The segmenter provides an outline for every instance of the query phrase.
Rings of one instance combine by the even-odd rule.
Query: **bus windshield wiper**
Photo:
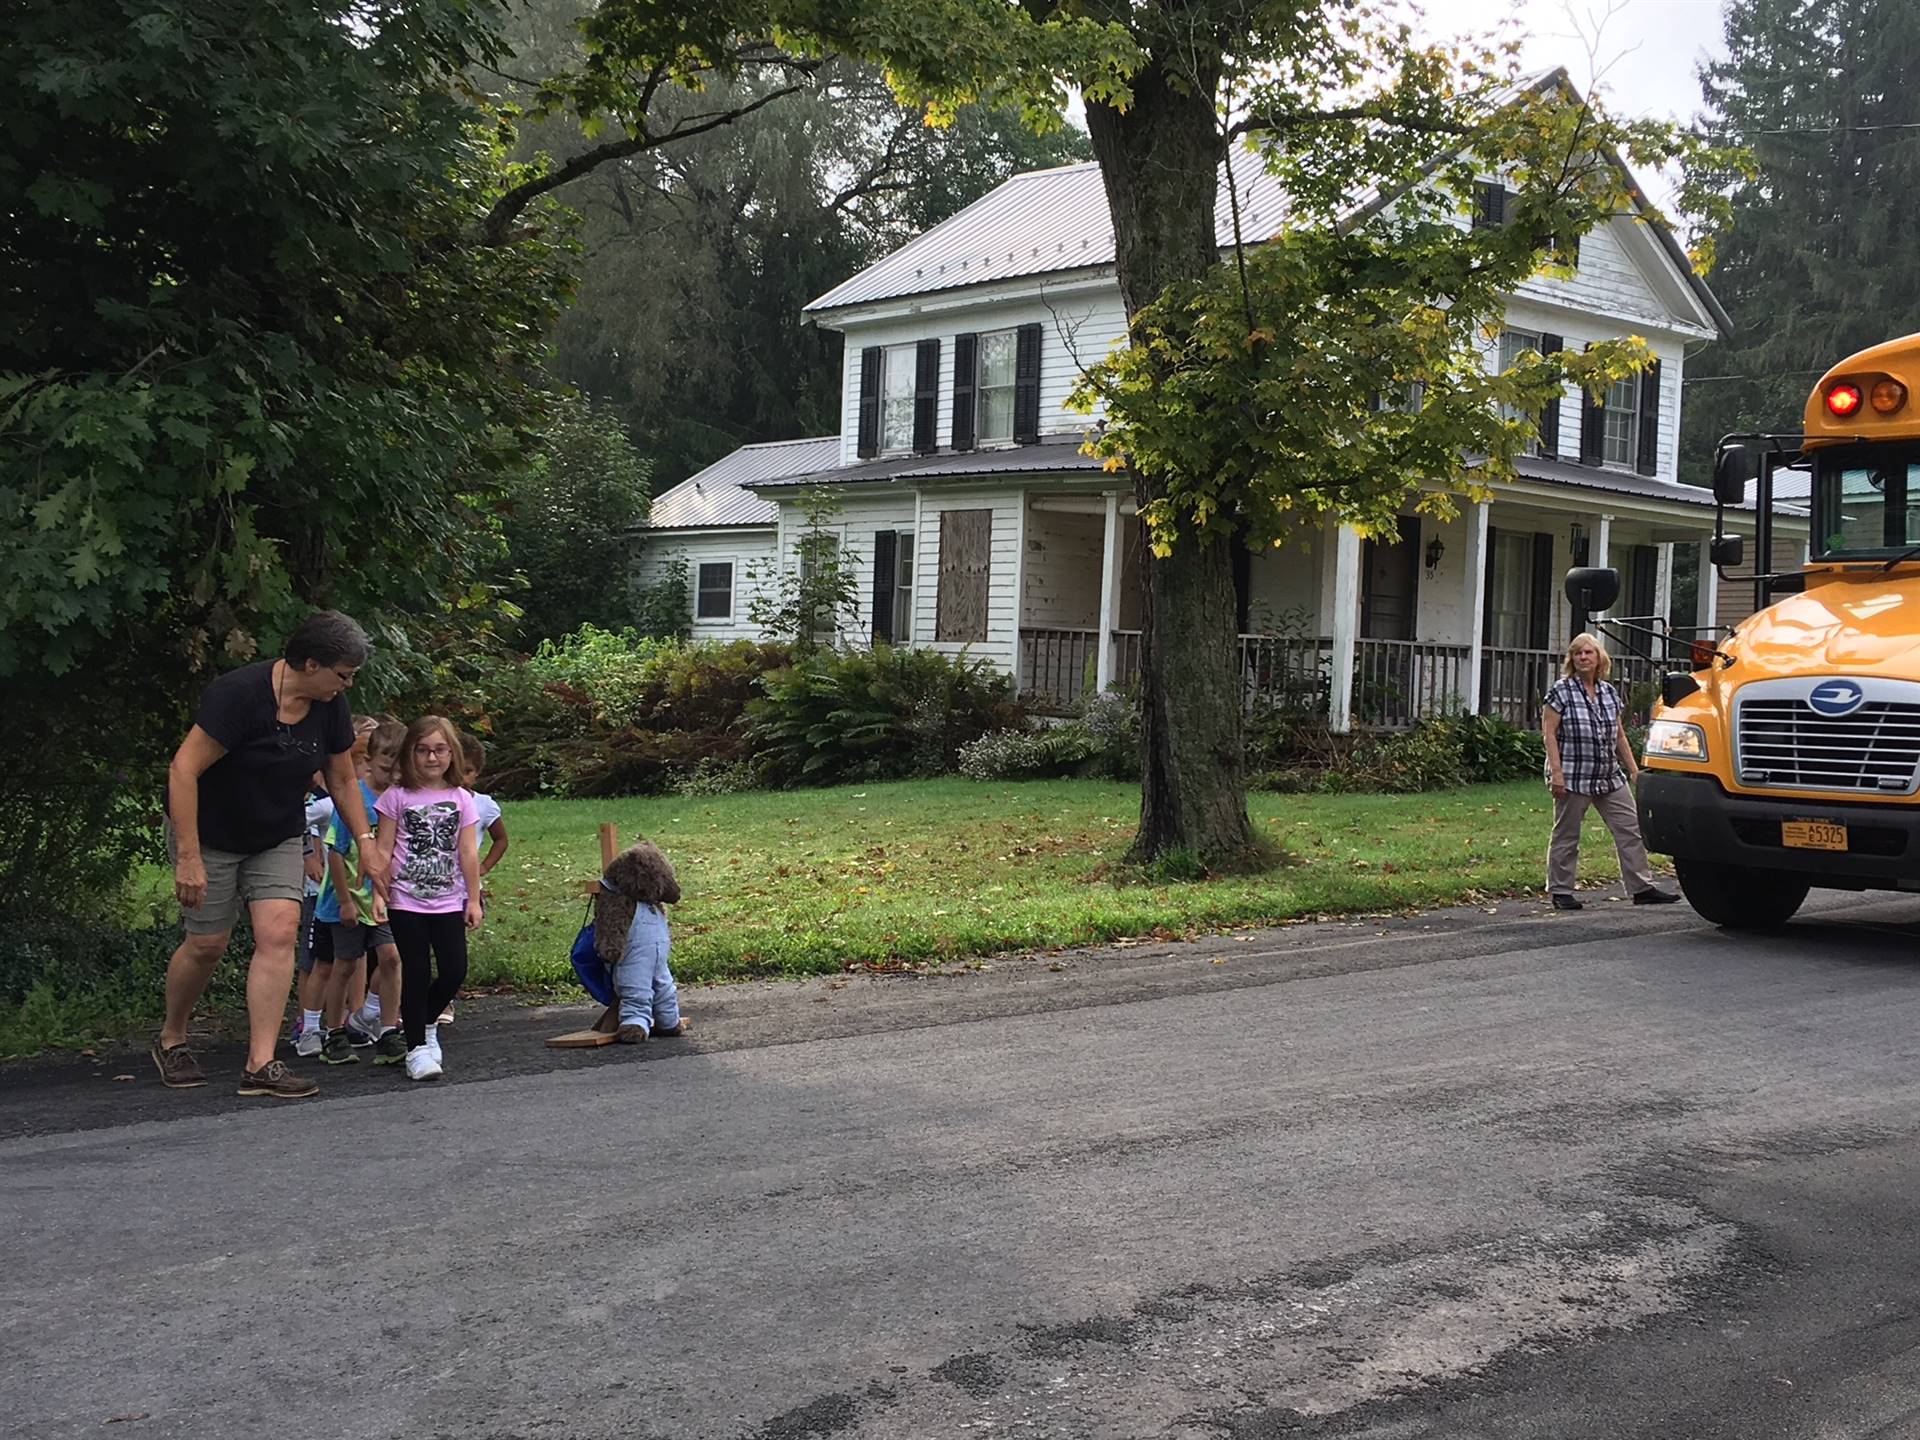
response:
[[[1920,557],[1920,544],[1909,547],[1885,562],[1880,568],[1878,573],[1885,574],[1900,563]]]

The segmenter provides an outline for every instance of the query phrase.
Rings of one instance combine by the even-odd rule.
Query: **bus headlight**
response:
[[[1645,747],[1645,756],[1694,761],[1705,761],[1708,757],[1707,744],[1704,730],[1699,725],[1667,720],[1656,720],[1649,727]]]

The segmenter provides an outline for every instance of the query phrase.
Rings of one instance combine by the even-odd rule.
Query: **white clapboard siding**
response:
[[[857,463],[861,351],[871,346],[911,345],[930,337],[941,340],[936,436],[941,453],[951,451],[955,334],[981,333],[1035,323],[1042,325],[1039,430],[1045,434],[1081,429],[1089,419],[1063,407],[1084,369],[1105,357],[1115,342],[1125,336],[1125,317],[1117,286],[1093,292],[1047,297],[1044,293],[932,316],[849,324],[845,332],[841,464]],[[1037,279],[1036,293],[1045,290]]]
[[[725,562],[733,564],[733,606],[728,619],[693,619],[692,638],[698,640],[756,639],[760,633],[748,618],[749,601],[776,561],[775,532],[769,527],[741,531],[683,535],[670,532],[642,533],[638,538],[632,576],[640,587],[658,582],[671,559],[678,557],[686,559],[689,609],[696,607],[698,566],[703,562]]]

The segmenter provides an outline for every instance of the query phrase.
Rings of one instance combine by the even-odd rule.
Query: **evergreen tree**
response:
[[[1703,90],[1715,138],[1751,150],[1758,172],[1710,176],[1732,200],[1732,222],[1717,236],[1714,287],[1738,328],[1689,362],[1682,456],[1682,478],[1705,484],[1715,440],[1734,430],[1796,430],[1807,393],[1819,374],[1856,349],[1920,329],[1920,271],[1911,258],[1920,215],[1920,92],[1909,79],[1920,72],[1920,29],[1911,0],[1866,0],[1840,7],[1803,0],[1729,0],[1725,26],[1729,60],[1702,67]]]

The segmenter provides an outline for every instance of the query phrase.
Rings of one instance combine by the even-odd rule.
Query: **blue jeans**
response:
[[[665,913],[657,907],[644,904],[637,906],[620,961],[613,974],[619,1001],[619,1024],[639,1024],[651,1033],[657,1029],[672,1029],[679,1021],[677,990],[669,964],[670,940]]]

